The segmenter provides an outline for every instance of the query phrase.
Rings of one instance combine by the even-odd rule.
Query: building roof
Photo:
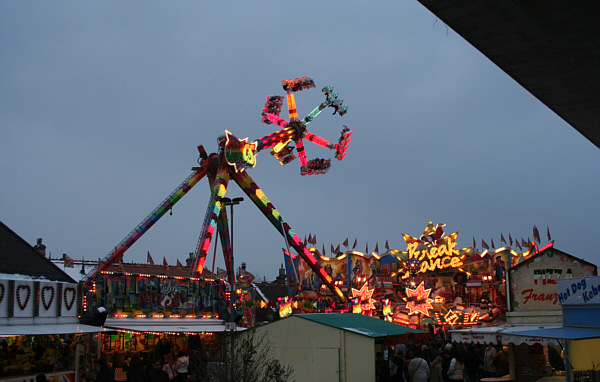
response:
[[[417,335],[424,334],[429,335],[424,331],[385,321],[380,319],[359,314],[349,313],[316,313],[314,314],[297,314],[291,317],[297,317],[332,327],[353,332],[359,334],[373,338],[378,338],[390,336],[403,336],[409,334],[413,334]]]
[[[538,99],[598,147],[600,147],[600,61],[600,41],[597,37],[600,33],[600,3],[592,0],[570,1],[557,0],[535,1],[512,1],[498,0],[476,1],[440,0],[417,0]]]
[[[552,256],[567,256],[571,261],[575,261],[580,262],[582,266],[594,268],[593,269],[594,274],[597,275],[597,266],[589,262],[566,253],[559,250],[554,247],[550,247],[546,249],[535,254],[531,256],[519,263],[510,268],[510,272],[520,268],[524,266],[528,267],[531,262],[538,261],[540,260],[535,260],[545,255]]]
[[[37,278],[44,278],[53,281],[75,283],[76,281],[63,271],[4,224],[0,221],[0,273],[14,275],[22,275]]]

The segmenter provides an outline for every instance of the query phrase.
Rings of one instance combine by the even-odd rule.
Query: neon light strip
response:
[[[288,122],[274,114],[269,113],[269,114],[266,115],[266,118],[273,123],[276,124],[281,127],[284,128],[287,126]]]
[[[229,179],[229,167],[224,166],[219,169],[212,189],[211,196],[206,212],[200,237],[197,246],[194,266],[192,268],[192,276],[196,276],[199,277],[202,273],[205,261],[217,223],[217,217],[223,207],[221,199],[225,196]]]
[[[305,138],[314,143],[320,146],[327,148],[329,148],[330,143],[326,140],[312,133],[308,132],[305,133]]]
[[[324,109],[331,104],[331,102],[328,98],[324,103],[321,104],[308,114],[301,122],[305,125],[309,124],[312,120],[318,116],[322,111]]]
[[[345,297],[339,288],[334,284],[333,280],[320,265],[310,251],[304,245],[302,241],[293,231],[289,225],[249,175],[245,172],[241,172],[232,174],[234,180],[269,220],[279,232],[285,232],[285,238],[288,242],[298,253],[313,270],[316,274],[341,301],[345,301]]]
[[[290,126],[286,128],[278,131],[263,137],[256,140],[257,146],[256,151],[257,153],[263,150],[274,146],[280,142],[288,141],[294,138],[296,134],[296,130]]]
[[[217,229],[219,236],[222,250],[225,262],[227,273],[227,277],[230,284],[233,282],[232,277],[232,251],[230,238],[229,231],[228,220],[225,206],[223,204],[222,207],[217,218]],[[215,180],[209,177],[209,181],[211,189],[211,191],[214,186]]]
[[[308,162],[307,161],[306,155],[302,139],[298,139],[295,144],[298,155],[299,161],[300,159],[301,166],[306,166]]]
[[[193,187],[206,175],[206,169],[203,168],[193,173],[185,180],[180,184],[178,188],[174,191],[149,215],[132,231],[104,258],[96,269],[92,269],[84,278],[86,287],[92,282],[98,272],[106,271],[109,266],[122,257],[125,252],[151,227],[163,216]]]
[[[290,91],[288,91],[287,96],[287,100],[289,117],[290,121],[297,120],[298,120],[298,115],[296,107],[295,99],[294,94]]]

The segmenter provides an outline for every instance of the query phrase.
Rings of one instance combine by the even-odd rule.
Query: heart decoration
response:
[[[63,293],[65,305],[67,309],[67,310],[71,310],[75,301],[76,293],[76,292],[75,288],[71,287],[66,287],[68,288],[65,288]]]
[[[1,304],[4,298],[5,292],[5,288],[4,284],[0,284],[0,302]]]
[[[44,286],[42,289],[41,294],[42,302],[45,309],[45,310],[49,310],[52,304],[55,297],[55,292],[56,294],[55,288],[52,286]],[[49,298],[47,298],[47,294],[49,294]]]
[[[17,288],[16,294],[18,306],[19,306],[21,310],[25,310],[28,304],[29,300],[31,296],[31,287],[28,285],[19,285]],[[23,303],[22,301],[21,294],[22,290],[26,290],[26,296],[25,298]]]

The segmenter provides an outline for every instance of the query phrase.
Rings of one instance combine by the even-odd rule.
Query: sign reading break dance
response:
[[[456,249],[456,240],[458,231],[448,236],[444,237],[444,233],[443,228],[446,224],[438,224],[435,226],[430,221],[422,236],[418,238],[403,234],[404,239],[407,244],[407,249],[408,259],[417,259],[420,263],[419,273],[434,271],[439,269],[454,268],[461,267],[464,263],[465,256],[471,252],[471,248]]]

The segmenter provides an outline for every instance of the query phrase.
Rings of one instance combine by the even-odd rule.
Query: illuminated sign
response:
[[[235,172],[239,172],[243,171],[247,168],[253,168],[256,164],[256,158],[257,142],[248,142],[248,138],[239,139],[229,132],[230,131],[225,130],[226,135],[225,152],[225,158],[228,164],[234,166]]]
[[[362,313],[362,311],[366,311],[375,309],[374,300],[372,296],[374,289],[369,289],[367,283],[365,283],[360,290],[351,288],[352,296],[355,300],[355,305],[353,308],[353,313]]]
[[[456,240],[458,231],[448,236],[444,237],[443,224],[438,224],[435,228],[430,221],[422,236],[418,238],[403,234],[403,236],[407,244],[407,249],[408,259],[416,259],[420,262],[419,273],[434,271],[439,269],[456,268],[463,266],[466,255],[471,252],[471,248],[456,249]]]
[[[280,318],[284,318],[291,315],[292,313],[292,305],[291,301],[287,301],[287,297],[286,299],[287,302],[283,303],[285,304],[280,305],[279,312]]]
[[[406,298],[407,302],[406,306],[409,310],[409,315],[417,313],[422,313],[427,316],[429,316],[429,312],[428,309],[432,309],[434,307],[431,305],[432,299],[429,298],[432,288],[427,289],[426,290],[422,281],[416,289],[406,288]]]

